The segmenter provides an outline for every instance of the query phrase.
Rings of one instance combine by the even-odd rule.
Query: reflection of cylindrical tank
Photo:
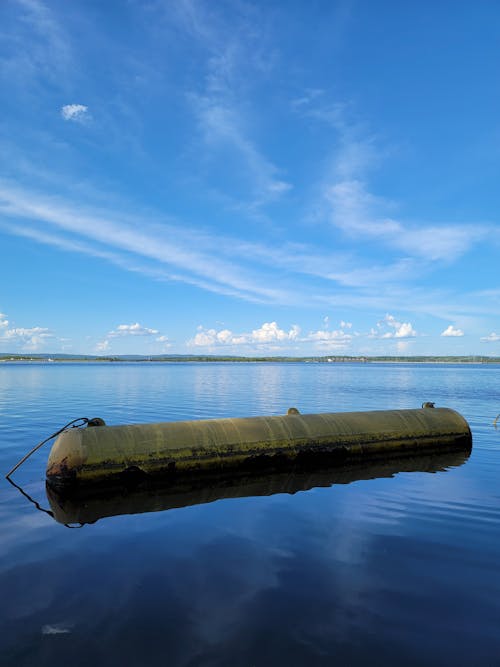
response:
[[[161,511],[208,503],[223,499],[265,496],[281,493],[293,494],[310,489],[379,478],[389,478],[401,472],[434,473],[462,465],[468,459],[469,451],[458,451],[420,454],[392,455],[386,460],[367,462],[359,457],[350,463],[333,466],[308,466],[306,470],[296,466],[290,470],[269,473],[259,472],[234,474],[233,470],[217,474],[192,475],[170,478],[156,477],[137,480],[135,486],[129,482],[106,485],[83,485],[68,489],[56,490],[47,485],[47,497],[55,520],[64,524],[87,524],[111,516]]]
[[[320,458],[342,460],[360,456],[367,459],[382,458],[391,452],[414,451],[443,451],[447,449],[471,447],[471,432],[465,419],[455,411],[445,408],[300,415],[294,413],[282,416],[223,419],[117,426],[96,426],[65,431],[55,441],[48,459],[47,481],[54,486],[77,482],[104,481],[118,474],[133,471],[151,474],[188,473],[234,469],[247,470],[262,467],[280,467],[291,462],[300,463]]]

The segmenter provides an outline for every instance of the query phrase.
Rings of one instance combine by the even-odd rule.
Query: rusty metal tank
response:
[[[296,409],[290,409],[288,415],[280,416],[218,419],[115,426],[106,426],[102,420],[92,420],[95,426],[68,430],[59,435],[50,452],[46,473],[48,484],[54,487],[110,481],[120,475],[134,474],[161,475],[185,475],[219,471],[277,469],[310,461],[329,463],[354,459],[379,460],[394,454],[438,451],[471,450],[472,438],[468,424],[460,414],[448,408],[434,408],[428,403],[423,409],[313,414],[299,414]]]

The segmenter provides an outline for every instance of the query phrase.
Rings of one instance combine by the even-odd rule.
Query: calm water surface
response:
[[[79,529],[68,529],[37,509],[5,481],[0,481],[0,664],[19,667],[179,665],[183,666],[346,665],[500,665],[500,432],[491,423],[500,410],[500,366],[316,364],[33,364],[0,365],[0,472],[5,473],[32,446],[74,417],[101,416],[110,424],[285,413],[291,405],[308,412],[420,407],[424,399],[460,411],[471,424],[475,446],[467,462],[433,472],[401,472],[390,476],[356,480],[296,493],[226,499],[177,509],[105,518]],[[48,447],[33,456],[14,476],[27,492],[46,506],[44,475]]]

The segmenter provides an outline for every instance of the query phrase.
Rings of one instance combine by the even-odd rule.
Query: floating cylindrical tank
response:
[[[361,457],[367,460],[384,458],[392,453],[424,451],[449,451],[455,449],[470,449],[472,442],[469,426],[463,417],[451,409],[426,407],[421,409],[300,415],[294,408],[286,416],[235,418],[113,426],[99,425],[68,430],[59,435],[50,452],[47,467],[47,481],[54,486],[92,482],[104,482],[120,475],[145,473],[151,475],[173,474],[178,475],[234,470],[278,469],[287,466],[322,461],[344,461]],[[94,424],[104,423],[97,419]]]

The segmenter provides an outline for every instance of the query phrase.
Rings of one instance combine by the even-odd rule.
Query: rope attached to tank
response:
[[[79,418],[73,420],[44,440],[37,445],[24,456],[4,477],[10,481],[10,477],[28,458],[45,444],[56,437],[63,432],[70,429],[81,427],[85,425],[90,425],[93,420],[85,417]]]

